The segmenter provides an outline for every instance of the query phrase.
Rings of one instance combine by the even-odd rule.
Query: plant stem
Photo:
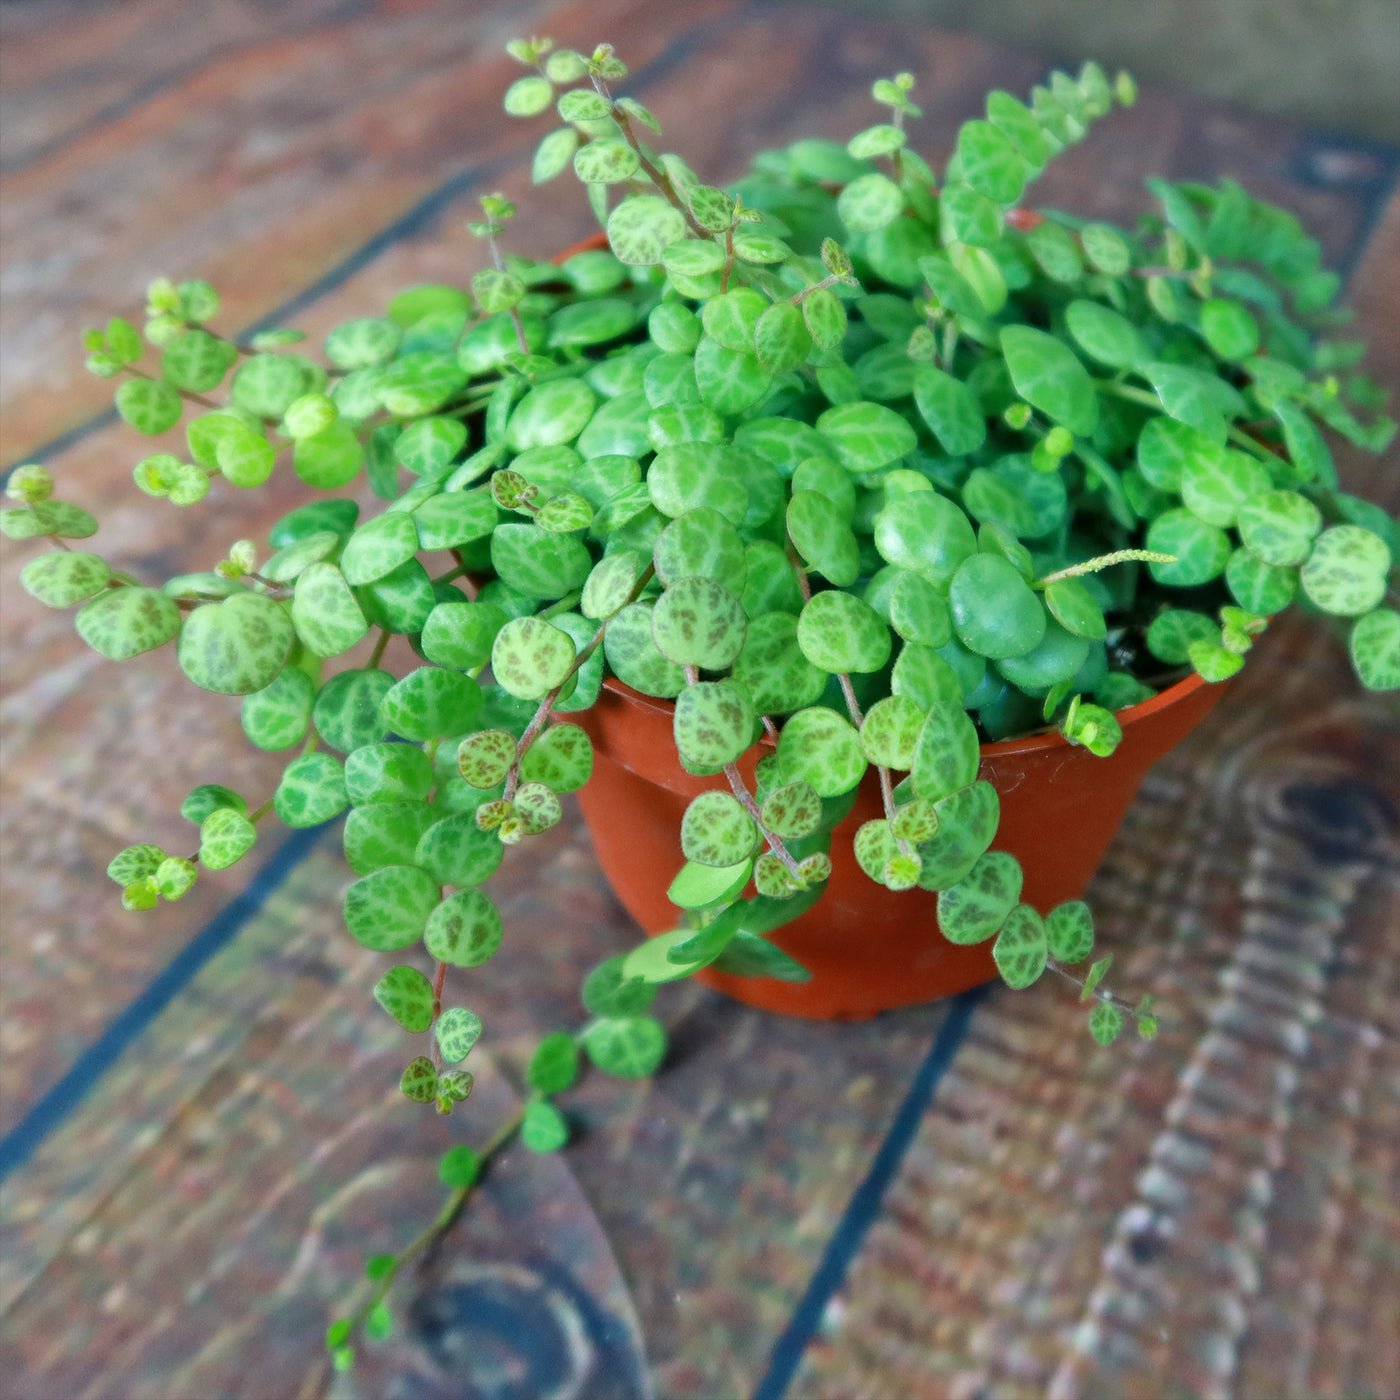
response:
[[[391,634],[387,629],[381,628],[379,638],[371,655],[366,669],[379,669],[381,661],[388,644]]]
[[[520,765],[524,755],[546,725],[549,715],[563,688],[589,658],[604,639],[607,623],[604,619],[590,639],[577,653],[563,679],[542,698],[535,713],[517,745],[514,759],[507,775],[503,798],[508,801],[512,799],[519,785]],[[654,571],[654,565],[649,565],[638,578],[627,600],[629,604],[636,599],[649,583]]]
[[[1095,386],[1099,391],[1124,400],[1161,411],[1163,407],[1161,401],[1154,393],[1112,380],[1094,380]],[[1265,462],[1275,462],[1279,459],[1268,447],[1234,425],[1230,423],[1227,428],[1228,439]]]
[[[176,392],[187,401],[215,410],[219,409],[223,406],[204,395],[188,390],[180,389]],[[124,366],[124,371],[135,377],[154,382],[165,382],[146,372],[130,366]]]
[[[442,1053],[434,1032],[436,1024],[441,1015],[443,991],[448,968],[447,962],[439,961],[436,968],[433,987],[432,1019],[428,1028],[430,1039],[430,1055],[435,1067],[440,1069],[442,1065]]]
[[[470,1184],[454,1189],[433,1221],[396,1256],[384,1275],[373,1281],[374,1285],[364,1302],[351,1314],[349,1335],[353,1337],[387,1295],[400,1271],[417,1256],[443,1236],[455,1224],[472,1193],[485,1177],[487,1169],[495,1157],[519,1131],[525,1111],[523,1106],[498,1128],[479,1153],[480,1168],[475,1179]]]
[[[1126,1015],[1132,1017],[1136,1017],[1136,1007],[1100,985],[1092,994],[1093,999],[1113,1005]],[[1046,966],[1050,970],[1082,989],[1085,985],[1086,979],[1071,971],[1055,959],[1047,957]]]
[[[736,762],[732,761],[724,765],[723,771],[733,794],[755,823],[771,851],[799,881],[799,886],[804,882],[800,874],[798,863],[787,849],[783,840],[766,827],[756,800],[749,791]],[[699,683],[698,669],[692,664],[687,663],[683,668],[688,685],[695,685]]]
[[[595,74],[592,79],[595,90],[611,104],[611,116],[618,126],[623,136],[638,158],[640,167],[658,190],[682,215],[692,233],[699,238],[707,240],[712,236],[696,220],[689,207],[680,197],[668,175],[648,158],[634,130],[628,113],[616,103],[606,84]]]

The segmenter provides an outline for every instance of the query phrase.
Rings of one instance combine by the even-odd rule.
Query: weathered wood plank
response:
[[[448,1139],[388,1093],[406,1043],[367,1000],[383,961],[360,953],[339,928],[334,840],[140,1040],[6,1189],[5,1350],[33,1368],[32,1394],[235,1394],[239,1383],[320,1386],[319,1330],[355,1268],[350,1231],[370,1229],[370,1249],[400,1244],[433,1209],[432,1153]],[[944,1394],[942,1365],[1012,1395],[1058,1374],[1066,1395],[1093,1387],[1064,1342],[1101,1287],[1126,1287],[1099,1259],[1231,965],[1231,939],[1262,915],[1241,903],[1233,860],[1309,879],[1308,816],[1279,833],[1278,802],[1304,780],[1372,784],[1394,740],[1375,704],[1329,703],[1343,673],[1337,652],[1292,628],[1271,640],[1206,732],[1155,777],[1099,884],[1106,938],[1124,949],[1125,974],[1186,1008],[1158,1050],[1081,1069],[1085,1056],[1074,1008],[1049,995],[996,1002],[925,1130],[875,1241],[801,1382],[806,1394]],[[921,146],[936,157],[991,84],[1024,89],[1041,65],[974,41],[788,6],[673,10],[617,1],[616,11],[576,5],[502,19],[502,8],[395,7],[337,17],[334,36],[289,29],[267,47],[267,87],[246,90],[214,47],[196,75],[123,117],[123,140],[89,132],[21,175],[53,249],[64,236],[63,199],[82,191],[81,226],[119,228],[115,283],[87,248],[61,315],[71,331],[140,291],[150,214],[102,177],[137,170],[149,192],[204,178],[163,240],[188,274],[252,267],[227,282],[231,326],[320,278],[348,248],[467,163],[467,141],[506,157],[498,184],[544,212],[514,233],[523,252],[548,253],[588,230],[576,190],[531,195],[519,162],[537,129],[506,125],[494,108],[508,68],[466,31],[478,18],[591,44],[606,14],[626,19],[625,54],[658,53],[693,21],[688,64],[664,70],[646,96],[676,145],[716,179],[738,173],[751,150],[810,130],[844,136],[869,121],[868,80],[903,66],[920,72]],[[690,988],[661,1003],[677,1042],[670,1068],[651,1089],[590,1080],[571,1108],[588,1133],[560,1168],[513,1153],[502,1163],[481,1216],[419,1288],[416,1323],[352,1382],[377,1395],[412,1373],[423,1394],[460,1394],[449,1348],[497,1346],[452,1308],[504,1296],[516,1327],[547,1315],[617,1363],[612,1391],[590,1371],[583,1394],[631,1394],[640,1332],[659,1393],[701,1397],[749,1392],[944,1012],[925,1008],[853,1028],[776,1023]],[[100,703],[76,690],[98,663],[12,586],[16,558],[5,561],[9,818],[6,843],[5,1127],[199,924],[235,872],[133,931],[99,873],[117,833],[176,837],[161,818],[191,783],[227,776],[220,756],[243,752],[232,715],[163,721],[182,684],[164,655],[120,668]],[[1346,1295],[1334,1291],[1304,1320],[1284,1307],[1316,1252],[1384,1298],[1391,1234],[1370,1183],[1395,1175],[1385,1061],[1364,1028],[1394,1037],[1356,963],[1331,986],[1317,1043],[1332,1058],[1305,1067],[1287,1163],[1320,1160],[1351,1183],[1327,1203],[1324,1177],[1301,1169],[1280,1196],[1339,1226],[1310,1231],[1276,1210],[1258,1310],[1259,1337],[1306,1325],[1317,1337],[1306,1379],[1322,1393],[1353,1392],[1394,1366],[1385,1351],[1359,1360]],[[1387,157],[1319,144],[1266,121],[1187,108],[1154,92],[1075,152],[1039,196],[1081,212],[1127,219],[1143,204],[1139,174],[1231,175],[1301,211],[1337,258],[1359,250]],[[491,1027],[493,1061],[515,1074],[539,1030],[575,1019],[578,974],[633,935],[599,883],[578,827],[564,826],[504,878],[512,943],[463,992]],[[463,280],[482,258],[464,228],[469,190],[296,316],[313,337],[413,280]],[[152,576],[219,558],[233,537],[258,535],[297,495],[285,479],[264,500],[234,492],[181,518],[172,549],[153,555],[135,504],[111,512],[101,547]],[[1387,382],[1400,381],[1394,206],[1359,273]],[[90,437],[57,465],[104,506],[130,497],[127,475],[142,446],[121,430]],[[1360,873],[1334,898],[1366,960],[1394,916],[1393,887]],[[1254,1157],[1227,1157],[1191,1219],[1208,1242]],[[1225,1089],[1254,1134],[1270,1066],[1255,1056]],[[483,97],[455,91],[446,63],[413,72],[439,35]],[[1240,1353],[1241,1384],[1274,1394],[1268,1345]],[[1139,1366],[1184,1365],[1176,1354],[1120,1330]],[[240,780],[259,797],[275,778],[277,759],[253,757]],[[1257,718],[1264,699],[1313,724],[1292,735]],[[1206,775],[1241,744],[1250,761],[1236,787]],[[1189,1292],[1201,1260],[1185,1252],[1160,1274]],[[64,427],[51,400],[24,430],[35,443]],[[45,294],[37,239],[19,249],[36,298]],[[484,1068],[480,1107],[502,1111],[510,1091]],[[1059,1283],[1053,1298],[1029,1289],[1028,1253]],[[1180,1314],[1181,1348],[1211,1335],[1204,1316]],[[366,77],[336,90],[317,66],[333,60]],[[160,0],[141,0],[122,21],[139,37]],[[221,114],[219,129],[181,114],[197,98]],[[1328,1096],[1332,1073],[1356,1091],[1340,1106]],[[233,176],[199,175],[211,149]],[[403,72],[373,49],[392,38]],[[177,773],[160,759],[177,745],[187,756]],[[1379,1301],[1367,1325],[1395,1332]],[[1163,946],[1126,949],[1143,928]],[[1196,916],[1173,924],[1170,900]]]
[[[638,68],[654,58],[673,36],[735,8],[735,0],[703,0],[687,8],[683,20],[638,0],[518,5],[489,4],[394,7],[340,24],[266,38],[255,50],[211,48],[207,62],[111,122],[88,129],[50,158],[6,177],[0,219],[9,279],[0,349],[7,363],[0,461],[13,462],[84,420],[106,403],[109,388],[85,375],[74,332],[138,304],[154,275],[206,276],[224,291],[226,325],[247,325],[310,284],[453,173],[528,153],[523,125],[501,113],[501,94],[520,68],[502,51],[507,38],[538,28],[553,28],[560,43],[592,47],[599,32],[622,33]]]

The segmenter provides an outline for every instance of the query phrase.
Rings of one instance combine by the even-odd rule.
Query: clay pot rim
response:
[[[1113,713],[1124,729],[1149,719],[1208,684],[1202,676],[1195,672],[1147,700]],[[1036,734],[981,745],[981,753],[986,758],[1018,756],[1060,747],[1069,748],[1071,743],[1058,732]],[[602,681],[602,687],[630,703],[668,717],[674,713],[674,702],[642,693],[611,675]],[[765,733],[758,742],[761,746],[772,749],[777,748],[771,737]]]

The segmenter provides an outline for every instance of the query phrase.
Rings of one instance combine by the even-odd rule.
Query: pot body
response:
[[[935,893],[919,890],[896,893],[871,881],[855,862],[851,840],[861,823],[883,816],[878,782],[872,770],[863,782],[852,810],[832,836],[832,877],[820,902],[769,937],[813,974],[805,983],[738,977],[706,969],[696,974],[703,982],[753,1006],[816,1019],[863,1019],[889,1008],[934,1000],[996,978],[990,941],[974,946],[950,945],[937,929]],[[1051,733],[984,746],[979,776],[993,783],[1000,795],[1001,819],[994,848],[1015,854],[1025,871],[1023,899],[1042,911],[1083,895],[1150,766],[1183,739],[1212,709],[1223,689],[1193,676],[1142,704],[1118,713],[1124,736],[1113,756],[1103,760]],[[697,778],[679,766],[672,734],[673,707],[609,678],[594,708],[566,717],[586,729],[596,747],[592,779],[578,795],[601,867],[622,904],[649,935],[676,927],[678,912],[665,893],[683,862],[678,834],[685,809],[697,794],[726,784],[722,778]],[[754,765],[772,746],[766,741],[751,748],[738,765],[752,787]]]

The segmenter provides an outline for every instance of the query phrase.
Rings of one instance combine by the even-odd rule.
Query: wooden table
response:
[[[193,783],[231,778],[253,794],[270,790],[281,764],[242,745],[234,702],[179,709],[185,690],[168,649],[117,667],[101,661],[14,585],[26,548],[4,549],[5,753],[1,1326],[7,1394],[20,1397],[705,1397],[1305,1397],[1391,1394],[1400,1368],[1400,729],[1393,710],[1358,689],[1325,628],[1288,623],[1272,632],[1204,729],[1152,774],[1091,893],[1127,986],[1156,989],[1169,1014],[1157,1044],[1092,1055],[1077,1006],[1055,991],[977,996],[837,1027],[766,1018],[695,987],[662,997],[674,1050],[654,1084],[590,1079],[566,1101],[580,1140],[562,1158],[506,1153],[466,1222],[397,1299],[398,1332],[332,1377],[319,1342],[368,1253],[400,1247],[436,1209],[435,1156],[510,1110],[534,1036],[577,1018],[577,976],[636,935],[598,877],[576,816],[508,861],[497,886],[512,938],[476,978],[472,1000],[492,1030],[470,1112],[427,1122],[394,1089],[404,1041],[367,998],[381,965],[340,928],[338,838],[268,836],[252,871],[205,877],[181,905],[141,920],[121,914],[103,867],[124,840],[188,841],[177,803]],[[78,331],[138,305],[152,275],[207,276],[222,290],[228,328],[286,321],[317,335],[413,281],[464,281],[483,255],[464,227],[481,193],[500,188],[523,203],[512,246],[543,256],[589,231],[576,189],[528,189],[535,129],[500,115],[507,37],[544,32],[573,47],[613,40],[676,147],[712,179],[738,175],[752,151],[813,132],[844,137],[870,122],[869,81],[903,68],[919,75],[916,144],[936,160],[991,86],[1027,91],[1043,64],[966,37],[788,4],[298,0],[283,4],[26,0],[3,7],[4,461],[48,460],[67,495],[99,511],[103,552],[152,577],[212,564],[235,537],[257,535],[296,498],[285,485],[185,512],[155,542],[128,473],[144,447],[102,413],[109,387],[84,376]],[[1348,274],[1377,377],[1400,384],[1400,153],[1150,91],[1058,164],[1036,197],[1090,215],[1127,219],[1144,205],[1140,176],[1231,177],[1297,210]],[[1393,459],[1342,462],[1352,487],[1400,505]]]

